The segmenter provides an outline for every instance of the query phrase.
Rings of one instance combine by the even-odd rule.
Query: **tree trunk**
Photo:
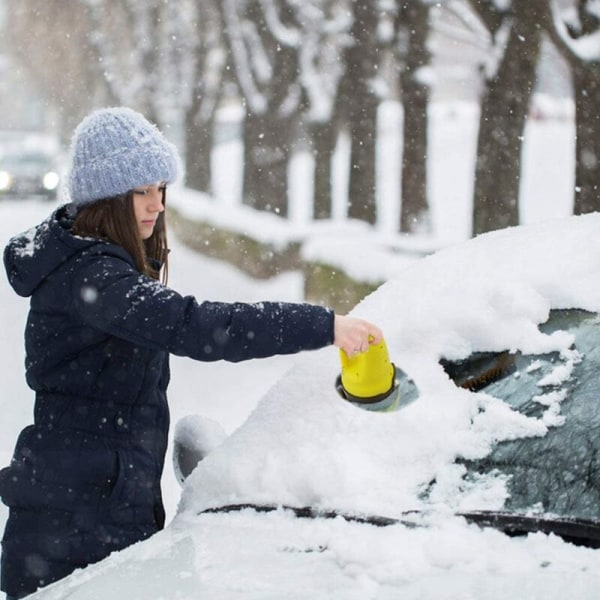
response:
[[[243,203],[258,210],[273,212],[281,216],[286,217],[288,213],[287,190],[287,169],[289,157],[289,153],[287,145],[289,141],[288,124],[284,120],[268,115],[246,113],[244,124],[244,166]]]
[[[313,215],[314,219],[330,219],[332,215],[332,208],[333,204],[332,197],[332,163],[337,137],[338,129],[334,121],[326,123],[312,123],[310,127],[310,140],[312,153],[314,160],[314,194]]]
[[[194,57],[193,88],[189,104],[185,112],[185,140],[186,186],[210,194],[213,190],[211,158],[214,142],[214,127],[216,114],[223,90],[224,82],[224,73],[231,61],[231,55],[226,50],[222,33],[224,25],[218,2],[204,0],[198,6],[198,19],[196,27],[198,41],[193,46]],[[215,50],[220,59],[215,61]],[[225,50],[222,54],[219,49]]]
[[[372,81],[377,74],[378,58],[377,34],[378,10],[375,2],[353,2],[354,20],[352,31],[353,44],[346,52],[345,59],[346,71],[340,85],[338,110],[346,119],[351,139],[348,216],[374,224],[377,220],[375,163],[377,110],[379,101],[372,86]]]
[[[520,181],[522,140],[531,96],[534,88],[535,74],[541,42],[541,29],[536,21],[536,11],[529,0],[514,1],[513,19],[507,47],[497,72],[489,82],[482,102],[480,120],[475,180],[473,220],[473,235],[519,224],[518,202]]]
[[[293,137],[299,118],[299,102],[290,101],[293,86],[297,85],[298,59],[296,49],[279,43],[270,30],[261,2],[251,2],[246,8],[245,18],[251,23],[260,39],[259,45],[254,41],[258,54],[254,59],[258,62],[269,60],[270,73],[267,81],[257,77],[253,83],[264,101],[264,107],[258,107],[251,97],[245,98],[246,111],[243,130],[244,155],[243,202],[256,209],[272,212],[284,217],[288,216],[288,180],[287,175]],[[293,18],[293,8],[283,4],[277,7],[279,16],[284,25]],[[237,76],[250,79],[254,74],[246,71],[241,73],[236,69]],[[244,93],[244,85],[239,87]]]
[[[427,145],[429,86],[419,79],[418,70],[430,64],[430,54],[426,46],[429,24],[429,5],[419,1],[405,4],[401,14],[400,26],[404,28],[409,41],[405,65],[401,75],[403,114],[403,153],[401,175],[402,200],[401,209],[400,231],[407,233],[430,232],[429,208],[427,198]]]
[[[600,211],[599,175],[600,157],[600,65],[596,63],[581,63],[573,69],[575,96],[576,122],[576,162],[574,214],[579,214]]]
[[[600,68],[599,62],[576,60],[571,60],[575,98],[576,120],[576,161],[574,214],[579,214],[600,211],[600,198],[598,177],[600,162]],[[579,0],[578,5],[579,18],[582,26],[580,35],[591,36],[596,35],[600,27],[600,17],[588,9],[588,3],[583,0]]]
[[[350,163],[348,217],[375,224],[377,219],[376,194],[376,172],[375,165],[376,143],[376,122],[378,102],[372,95],[364,94],[362,98],[357,98],[357,107],[361,110],[352,110],[350,125],[351,144]]]
[[[190,105],[185,114],[185,139],[186,185],[193,189],[208,193],[212,191],[211,178],[211,156],[213,141],[214,111],[208,120],[202,118],[201,113],[202,98],[198,89],[194,94]]]
[[[285,111],[283,105],[290,90],[290,86],[294,84],[297,72],[297,58],[295,50],[281,47],[275,54],[273,76],[269,93],[267,110],[260,114],[255,114],[247,108],[244,127],[244,153],[245,157],[244,180],[244,203],[257,209],[273,212],[283,217],[288,216],[288,168],[291,151],[290,147],[295,129],[298,124],[299,110]]]

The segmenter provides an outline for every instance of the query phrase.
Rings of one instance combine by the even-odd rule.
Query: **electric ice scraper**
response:
[[[370,344],[366,351],[349,357],[344,351],[340,350],[341,371],[336,380],[336,388],[341,397],[355,405],[366,410],[378,412],[388,412],[395,411],[416,399],[418,394],[415,386],[390,360],[386,343],[383,339],[379,344]]]
[[[367,351],[350,357],[340,349],[341,372],[336,379],[335,387],[340,396],[354,405],[366,410],[377,412],[390,412],[399,410],[416,399],[420,395],[413,381],[390,361],[386,344],[383,340],[378,344],[371,344]],[[487,352],[475,353],[463,361],[452,361],[441,359],[440,364],[446,373],[457,386],[476,392],[504,378],[515,371],[515,354],[507,352]]]

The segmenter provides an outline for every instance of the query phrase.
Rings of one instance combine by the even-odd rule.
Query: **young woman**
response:
[[[58,209],[42,224],[10,241],[3,256],[9,281],[17,293],[31,299],[26,331],[26,379],[35,394],[34,423],[20,432],[11,465],[0,472],[0,495],[10,511],[2,543],[2,589],[11,597],[21,597],[154,533],[165,525],[160,487],[169,425],[166,391],[169,380],[168,353],[205,361],[237,361],[320,348],[333,343],[351,355],[381,340],[381,330],[365,321],[335,314],[329,309],[307,304],[267,302],[256,304],[208,302],[182,296],[166,286],[168,248],[165,227],[166,186],[177,178],[179,160],[175,149],[142,115],[124,107],[94,111],[76,129],[72,143],[69,185],[70,203]]]

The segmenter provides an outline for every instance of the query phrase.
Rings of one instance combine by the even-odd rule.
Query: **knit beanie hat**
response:
[[[179,174],[179,158],[176,147],[167,141],[159,130],[139,113],[127,107],[116,107],[97,110],[86,117],[75,130],[71,146],[71,165],[68,182],[69,193],[71,201],[78,206],[123,194],[137,187],[161,182],[170,183],[176,180]]]

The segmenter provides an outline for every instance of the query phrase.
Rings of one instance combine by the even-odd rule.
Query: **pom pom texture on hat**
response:
[[[167,141],[159,130],[139,113],[125,107],[98,109],[86,117],[75,130],[71,146],[71,165],[68,182],[70,200],[77,205],[82,205],[123,194],[137,187],[159,182],[172,183],[179,177],[179,158],[176,147]]]

